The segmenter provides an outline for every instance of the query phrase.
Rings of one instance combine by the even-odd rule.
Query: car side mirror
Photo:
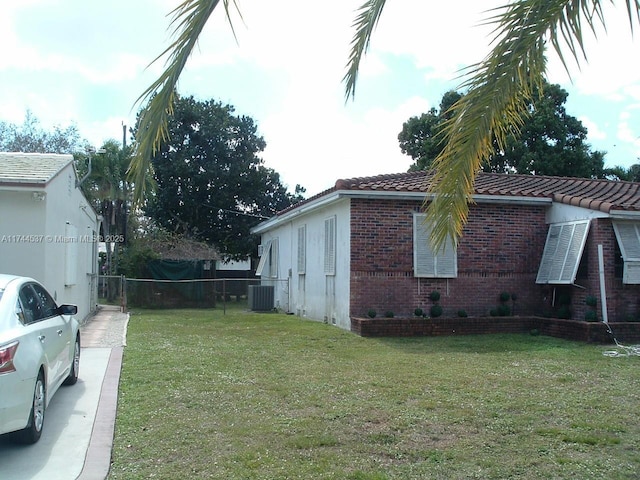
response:
[[[58,315],[76,315],[78,310],[76,305],[73,305],[65,304],[58,307],[57,312]]]

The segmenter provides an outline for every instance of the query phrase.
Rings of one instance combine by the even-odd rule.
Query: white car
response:
[[[31,278],[0,274],[0,434],[11,433],[21,443],[34,443],[38,441],[43,429],[46,409],[52,397],[62,384],[75,384],[78,378],[80,354],[80,341],[79,324],[73,316],[78,312],[75,305],[58,305],[42,285]]]

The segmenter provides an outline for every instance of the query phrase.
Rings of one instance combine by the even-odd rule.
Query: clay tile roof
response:
[[[475,188],[475,196],[503,196],[507,202],[509,197],[549,198],[555,202],[587,208],[608,213],[613,210],[640,211],[640,183],[597,179],[486,173],[482,172],[476,177]],[[303,201],[305,203],[333,192],[347,190],[355,191],[390,192],[427,192],[433,175],[422,171],[337,180],[334,187]],[[289,211],[297,205],[284,210]]]

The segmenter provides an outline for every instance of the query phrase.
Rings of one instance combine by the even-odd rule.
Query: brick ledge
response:
[[[413,317],[377,318],[351,317],[351,331],[363,337],[386,337],[431,336],[487,334],[504,333],[528,333],[536,330],[542,335],[593,343],[609,344],[615,342],[606,325],[601,322],[591,322],[529,316],[523,317],[516,316],[512,317],[449,317],[429,318]],[[610,327],[619,342],[640,342],[640,322],[610,322]]]

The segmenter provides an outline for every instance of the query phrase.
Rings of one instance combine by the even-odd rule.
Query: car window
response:
[[[40,318],[48,318],[52,316],[56,315],[57,307],[56,303],[46,290],[41,286],[37,284],[33,284],[32,286],[38,298],[40,305]]]
[[[25,324],[33,323],[40,318],[40,305],[37,297],[30,285],[25,285],[20,289],[19,298],[22,314],[21,318]]]

